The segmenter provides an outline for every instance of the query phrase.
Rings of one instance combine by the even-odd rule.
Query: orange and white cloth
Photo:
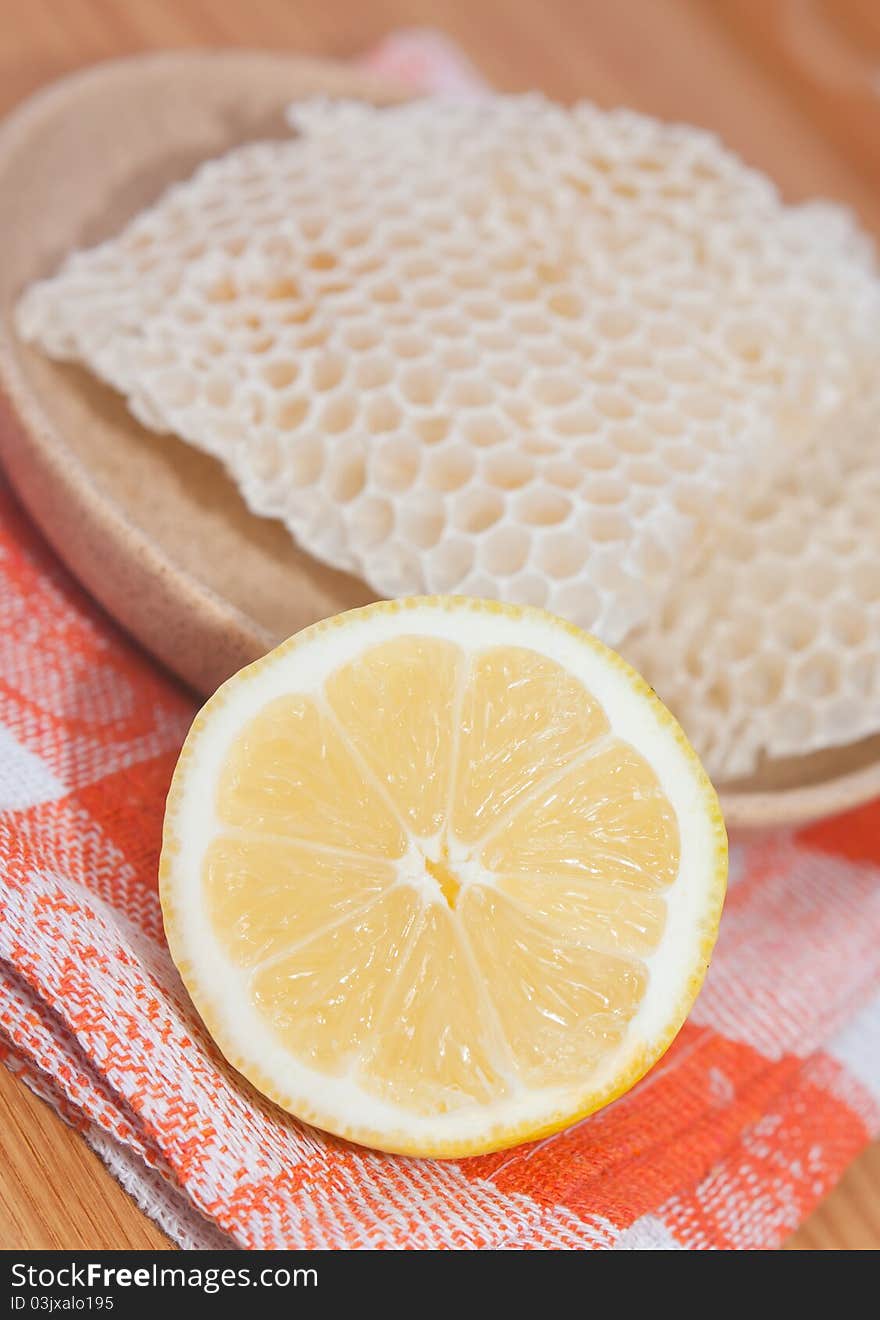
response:
[[[747,1248],[775,1246],[794,1230],[880,1127],[880,804],[813,828],[734,846],[729,897],[711,973],[693,1014],[670,1052],[638,1087],[603,1112],[552,1138],[507,1152],[450,1163],[402,1159],[359,1149],[305,1127],[265,1102],[227,1066],[207,1037],[170,962],[162,932],[156,877],[165,791],[196,702],[128,640],[74,583],[0,484],[0,1055],[81,1133],[134,1198],[179,1243],[193,1247],[528,1248]],[[411,35],[379,52],[377,63],[421,83],[472,86],[450,48]]]

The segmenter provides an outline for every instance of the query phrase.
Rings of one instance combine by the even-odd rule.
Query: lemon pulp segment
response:
[[[216,787],[217,830],[203,858],[201,884],[210,929],[231,963],[243,971],[248,1001],[282,1047],[302,1063],[394,1104],[403,1114],[426,1117],[493,1103],[526,1088],[550,1088],[582,1081],[622,1042],[650,984],[650,958],[664,937],[667,891],[679,873],[679,831],[676,816],[645,756],[613,732],[600,702],[558,662],[525,646],[489,646],[471,652],[446,638],[403,634],[378,643],[332,670],[317,690],[277,696],[246,722],[231,744]]]

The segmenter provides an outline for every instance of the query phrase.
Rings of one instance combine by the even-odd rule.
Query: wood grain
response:
[[[880,1245],[880,1144],[874,1144],[852,1165],[834,1191],[786,1245],[787,1249],[802,1250],[877,1250]]]
[[[103,1248],[158,1249],[171,1245],[160,1230],[146,1218],[112,1178],[78,1132],[62,1123],[51,1109],[4,1067],[0,1065],[0,1164],[0,1248],[66,1250]]]
[[[296,0],[82,0],[0,0],[0,113],[39,85],[83,64],[141,50],[208,45],[247,45],[342,57],[357,53],[396,26],[428,23],[440,27],[466,50],[495,86],[506,89],[540,88],[562,100],[586,95],[602,104],[626,103],[656,114],[690,120],[720,132],[747,160],[771,173],[792,200],[820,192],[852,205],[867,225],[880,235],[880,103],[873,74],[880,58],[880,16],[874,0],[649,0],[410,0]],[[0,1247],[153,1247],[166,1241],[120,1190],[82,1141],[13,1078],[0,1071]],[[793,1249],[880,1249],[880,1146],[873,1147],[853,1166],[839,1186],[788,1245]]]

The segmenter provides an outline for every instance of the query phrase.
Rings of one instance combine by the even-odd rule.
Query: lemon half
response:
[[[622,659],[593,638],[541,611],[449,596],[384,602],[344,614],[305,630],[226,682],[198,715],[183,748],[168,799],[161,866],[161,896],[170,950],[200,1015],[228,1060],[270,1099],[311,1124],[359,1143],[406,1154],[461,1157],[544,1136],[594,1111],[630,1088],[672,1042],[700,988],[716,936],[726,882],[727,842],[716,794],[677,724],[649,687]]]

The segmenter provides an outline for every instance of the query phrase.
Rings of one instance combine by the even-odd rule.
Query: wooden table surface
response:
[[[690,120],[718,131],[749,161],[771,173],[791,200],[821,193],[849,203],[880,237],[880,6],[875,0],[368,0],[62,0],[0,0],[0,114],[37,87],[82,64],[146,49],[204,45],[248,45],[343,57],[359,53],[396,26],[428,24],[441,28],[462,47],[496,87],[515,91],[536,87],[563,100],[586,96],[602,104],[624,103],[659,116]],[[83,1142],[11,1075],[0,1067],[0,1248],[141,1248],[170,1246],[160,1231],[139,1212]],[[872,1147],[853,1165],[839,1186],[788,1245],[802,1249],[880,1249],[880,1146]]]

